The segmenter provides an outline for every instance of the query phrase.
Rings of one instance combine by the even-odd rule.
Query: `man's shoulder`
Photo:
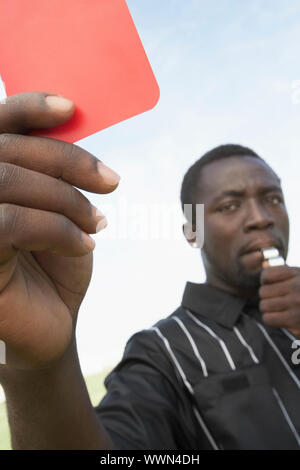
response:
[[[174,317],[176,317],[183,318],[183,317],[185,314],[185,309],[181,306],[178,307],[178,308],[171,313],[157,321],[157,322],[153,324],[151,328],[168,328],[174,321]]]
[[[175,325],[174,318],[182,318],[184,314],[184,308],[179,307],[171,313],[157,321],[149,327],[137,331],[130,336],[125,345],[122,361],[127,360],[145,360],[149,361],[149,359],[156,360],[158,356],[168,356],[168,343],[176,341],[176,335],[174,335],[174,327]]]
[[[155,342],[157,343],[161,343],[161,339],[166,335],[169,336],[173,328],[175,319],[183,319],[184,315],[184,310],[182,306],[180,306],[171,313],[157,321],[151,326],[147,328],[140,330],[136,332],[128,339],[127,344],[134,341],[141,341],[141,343],[151,343]]]
[[[108,376],[105,381],[106,385],[118,372],[125,372],[134,368],[141,367],[150,367],[160,372],[169,379],[174,371],[174,367],[172,359],[170,356],[170,350],[174,344],[178,335],[174,336],[174,316],[178,317],[183,315],[183,309],[180,307],[167,316],[161,319],[148,328],[139,330],[130,336],[125,345],[123,355],[121,359]]]

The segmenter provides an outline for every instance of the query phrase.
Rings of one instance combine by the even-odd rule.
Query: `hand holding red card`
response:
[[[66,123],[54,128],[33,133],[73,142],[154,107],[159,97],[159,89],[127,6],[125,0],[53,0],[49,1],[31,0],[0,0],[0,74],[5,83],[7,96],[28,91],[45,91],[64,95],[75,103],[76,108],[73,118]]]

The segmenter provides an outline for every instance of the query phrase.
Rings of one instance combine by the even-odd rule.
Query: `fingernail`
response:
[[[92,216],[96,221],[97,222],[100,217],[104,217],[104,214],[95,206],[91,204],[91,208]]]
[[[96,229],[96,233],[97,233],[101,230],[105,228],[107,225],[107,221],[106,217],[103,217],[98,223]]]
[[[107,220],[103,213],[99,210],[96,206],[92,205],[92,215],[94,219],[96,222],[96,233],[105,228],[107,224]]]
[[[87,233],[83,232],[82,233],[82,241],[85,246],[90,250],[93,250],[95,248],[96,244],[93,238],[88,235]]]
[[[115,185],[119,183],[120,179],[120,176],[113,170],[105,165],[101,162],[97,162],[97,167],[98,171],[105,181],[106,182],[109,184]]]
[[[66,98],[56,95],[48,95],[45,99],[47,104],[52,110],[64,112],[70,111],[73,107],[74,105],[72,101]]]

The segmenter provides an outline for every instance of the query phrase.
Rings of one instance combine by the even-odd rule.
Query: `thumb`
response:
[[[0,133],[25,133],[32,129],[38,129],[47,128],[59,125],[69,120],[73,115],[75,107],[72,101],[60,95],[41,92],[27,92],[8,97],[0,102]]]

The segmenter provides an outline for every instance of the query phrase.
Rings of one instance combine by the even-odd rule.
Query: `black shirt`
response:
[[[181,306],[177,310],[148,329],[138,331],[127,342],[122,360],[105,379],[107,393],[95,409],[117,448],[122,449],[180,449],[300,449],[300,367],[291,363],[293,336],[284,329],[268,328],[262,321],[257,302],[243,299],[206,284],[196,284],[187,282]]]

